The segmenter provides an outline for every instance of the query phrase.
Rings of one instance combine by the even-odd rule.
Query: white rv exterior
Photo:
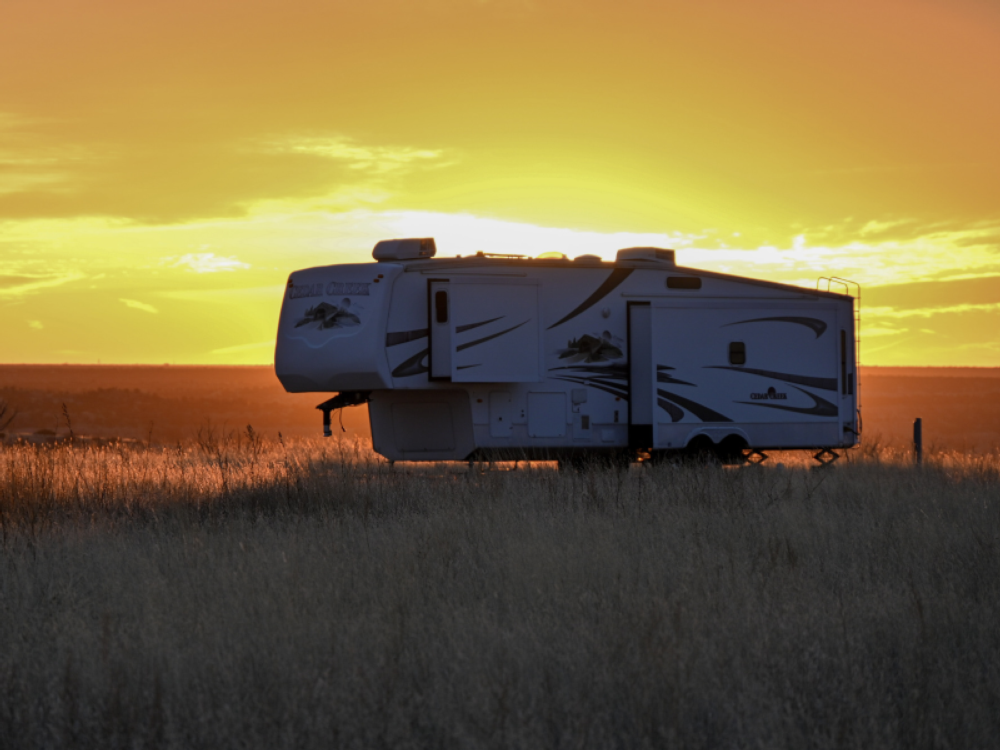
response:
[[[650,248],[623,249],[613,263],[588,255],[574,260],[482,255],[436,259],[433,240],[395,240],[377,244],[374,263],[335,265],[295,271],[289,278],[279,322],[275,359],[276,375],[289,392],[336,392],[341,394],[318,409],[368,402],[374,449],[390,460],[557,459],[571,461],[600,452],[616,456],[660,456],[683,450],[714,448],[723,458],[739,459],[745,450],[848,448],[859,441],[854,297],[676,266],[673,251]]]

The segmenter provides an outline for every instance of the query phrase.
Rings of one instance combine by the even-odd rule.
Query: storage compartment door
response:
[[[541,369],[540,326],[538,312],[538,286],[530,283],[500,283],[453,279],[451,283],[451,309],[454,325],[451,378],[452,382],[489,382],[494,383],[539,382]]]
[[[654,399],[655,371],[652,352],[653,337],[652,333],[653,323],[652,309],[649,303],[629,302],[628,307],[629,406],[629,447],[637,449],[648,449],[653,447]]]
[[[454,324],[451,312],[450,283],[446,281],[430,281],[428,286],[429,292],[429,315],[430,325],[429,329],[430,343],[429,354],[430,380],[450,380],[452,376],[453,356],[453,336]]]

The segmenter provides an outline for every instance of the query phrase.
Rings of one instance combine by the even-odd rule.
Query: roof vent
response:
[[[373,251],[373,258],[377,261],[395,261],[424,259],[433,257],[436,253],[436,247],[434,238],[426,238],[414,239],[405,239],[384,240],[377,243]]]
[[[619,261],[647,261],[665,263],[675,266],[675,251],[671,249],[664,249],[652,247],[635,247],[618,250],[616,258]]]

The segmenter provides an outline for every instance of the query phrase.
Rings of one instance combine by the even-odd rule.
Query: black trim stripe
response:
[[[428,372],[430,366],[423,364],[422,360],[429,355],[429,348],[426,348],[403,362],[394,369],[391,374],[393,378],[408,377]]]
[[[386,347],[390,347],[395,346],[424,338],[428,336],[428,328],[408,331],[391,332],[387,332],[386,337]]]
[[[549,368],[549,372],[553,372],[565,370],[575,371],[605,377],[615,377],[628,380],[628,370],[627,365],[619,364],[612,364],[610,365],[573,365]]]
[[[623,389],[617,389],[596,383],[591,382],[586,379],[568,376],[558,376],[553,379],[592,387],[618,397],[627,402],[629,401],[628,393]]]
[[[391,332],[387,332],[386,337],[386,347],[391,347],[428,337],[429,332],[428,328],[407,331]],[[456,326],[455,332],[459,333],[489,324],[500,319],[505,316],[501,316],[492,319],[460,326]]]
[[[658,388],[656,393],[661,397],[678,405],[686,409],[703,422],[732,422],[733,420],[709,408],[685,398]]]
[[[675,378],[667,373],[658,370],[656,377],[656,381],[662,383],[682,384],[683,385],[694,386],[695,384]]]
[[[790,374],[751,368],[724,366],[706,366],[706,369],[720,369],[751,374],[797,384],[836,392],[838,385],[836,378],[824,378],[820,377]]]
[[[660,398],[657,401],[659,407],[665,411],[670,417],[672,422],[678,422],[683,418],[684,412],[678,407],[664,399]]]
[[[809,317],[791,316],[778,316],[744,320],[723,325],[722,327],[726,327],[756,322],[785,322],[805,326],[814,332],[817,339],[827,330],[827,323],[821,320]]]
[[[624,281],[631,274],[634,269],[630,268],[616,268],[609,275],[601,285],[583,302],[571,312],[555,323],[548,327],[548,331],[558,326],[577,316],[594,305]]]
[[[530,321],[524,321],[522,323],[494,334],[469,342],[457,346],[456,351],[462,351],[472,347],[496,338],[519,328]]]
[[[496,321],[501,319],[506,316],[500,316],[495,318],[480,322],[463,325],[455,328],[456,333],[461,333]]]

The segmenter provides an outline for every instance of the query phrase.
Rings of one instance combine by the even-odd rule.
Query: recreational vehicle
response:
[[[288,279],[277,334],[274,370],[287,392],[337,393],[319,405],[328,435],[331,410],[367,403],[374,449],[389,460],[558,460],[570,466],[600,454],[617,461],[652,460],[684,453],[713,454],[723,461],[760,460],[772,449],[811,449],[825,463],[860,440],[855,296],[782,284],[677,266],[674,250],[640,247],[619,250],[613,263],[588,254],[571,259],[555,252],[534,257],[480,253],[439,259],[433,238],[379,241],[371,263],[333,265],[294,271]]]

